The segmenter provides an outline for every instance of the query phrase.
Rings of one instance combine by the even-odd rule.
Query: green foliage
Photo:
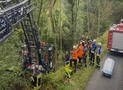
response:
[[[120,19],[123,18],[123,1],[121,0],[117,0],[113,2],[113,10],[112,21],[116,23],[119,23]]]
[[[84,90],[84,89],[86,86],[89,79],[93,73],[93,72],[95,69],[95,67],[91,66],[89,66],[89,59],[87,59],[88,64],[87,68],[83,67],[81,69],[77,69],[77,72],[72,75],[71,80],[70,82],[67,82],[65,78],[65,72],[63,67],[58,70],[58,71],[54,73],[50,73],[50,74],[43,77],[43,82],[42,80],[43,84],[42,82],[42,88],[40,89],[46,90],[50,89],[51,90]],[[97,38],[97,42],[101,42],[102,44],[102,59],[105,54],[107,50],[107,41],[108,31],[106,31],[101,37]]]
[[[108,28],[112,23],[116,23],[120,21],[121,18],[123,18],[123,1],[121,0],[70,0],[61,0],[61,4],[59,0],[56,0],[56,2],[53,8],[53,18],[55,22],[55,27],[57,36],[58,64],[60,70],[54,73],[52,73],[43,77],[42,88],[42,90],[49,90],[47,89],[53,90],[57,89],[58,90],[66,90],[71,89],[75,90],[76,88],[80,88],[84,89],[86,84],[87,84],[88,79],[92,73],[94,69],[95,68],[89,67],[86,70],[85,68],[81,70],[72,76],[72,80],[71,83],[67,83],[65,79],[64,78],[64,68],[62,67],[64,64],[62,59],[61,61],[60,48],[60,27],[62,30],[62,37],[63,44],[62,42],[63,50],[63,54],[65,50],[71,50],[72,47],[75,42],[76,44],[79,40],[82,34],[87,35],[92,38],[97,38],[98,19],[99,9],[98,9],[100,6],[100,15],[101,13],[100,20],[100,28],[99,35],[102,35]],[[22,66],[21,47],[23,40],[24,36],[21,27],[18,27],[10,38],[5,41],[0,47],[0,82],[2,82],[0,85],[0,89],[7,90],[15,90],[22,89],[20,90],[27,88],[27,90],[28,90],[30,81],[30,73],[26,74],[24,74],[28,72],[23,72],[21,68]],[[41,41],[44,41],[48,43],[52,43],[54,42],[54,38],[50,20],[49,15],[49,0],[35,0],[31,0],[36,3],[37,7],[35,9],[33,13],[34,15],[34,19],[36,22],[38,28]],[[103,45],[102,44],[103,50],[103,56],[106,50],[107,44],[107,31],[105,34],[97,39],[97,42],[101,42]],[[88,23],[89,22],[90,26],[89,27],[89,32],[88,29]],[[87,14],[87,10],[88,8],[89,15]],[[39,14],[40,9],[41,9],[41,14]],[[41,3],[41,1],[42,1],[42,6],[40,7]],[[39,18],[38,19],[38,14],[41,17]],[[53,3],[54,0],[50,1]],[[89,18],[90,21],[88,21],[88,18]],[[15,3],[16,0],[14,0]],[[80,81],[78,79],[79,77]]]
[[[17,90],[17,88],[23,89],[25,85],[26,82],[23,82],[23,78],[21,77],[20,76],[22,72],[22,67],[21,69],[22,65],[22,58],[20,54],[20,53],[22,42],[20,38],[22,38],[23,34],[22,36],[22,29],[15,29],[16,32],[0,46],[0,67],[1,65],[0,70],[0,80],[1,84],[0,85],[0,89],[7,90],[15,90],[15,89]]]

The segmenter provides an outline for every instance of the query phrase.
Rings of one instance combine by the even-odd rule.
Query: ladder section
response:
[[[30,46],[31,50],[31,59],[32,57],[31,64],[37,63],[35,62],[39,59],[38,58],[37,54],[36,49],[37,51],[36,47],[36,43],[32,29],[30,23],[29,18],[28,17],[25,21],[24,19],[24,27],[26,28],[25,32],[26,32],[28,38],[28,42]]]

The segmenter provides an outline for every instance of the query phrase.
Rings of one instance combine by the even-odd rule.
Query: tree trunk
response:
[[[51,25],[54,34],[54,48],[55,50],[54,50],[54,57],[55,57],[55,71],[57,70],[58,65],[57,65],[57,36],[56,36],[55,23],[54,23],[54,18],[53,19],[52,8],[54,7],[51,5],[51,3],[50,3],[50,7],[49,7],[49,17],[50,17]],[[51,2],[51,1],[50,1]]]
[[[75,33],[77,29],[77,22],[78,12],[79,0],[76,0],[76,9],[75,22]],[[75,42],[77,42],[78,36],[77,38],[77,33],[74,35],[76,35],[76,39]]]
[[[74,0],[72,0],[72,6],[71,10],[72,14],[72,26],[71,24],[72,28],[71,26],[72,36],[70,37],[73,37],[72,43],[72,47],[74,43]]]
[[[61,20],[62,22],[61,15],[62,14],[61,11],[62,7],[61,6],[61,0],[60,1],[60,49],[61,61],[63,59],[62,50],[62,23]]]
[[[89,0],[87,0],[87,19],[88,31],[89,36],[90,34],[90,20],[89,15],[90,17],[89,12]]]
[[[42,10],[43,0],[41,0],[40,5],[39,13],[38,16],[37,23],[39,26],[40,21],[39,23],[40,19],[40,15]]]
[[[101,35],[100,34],[100,0],[98,0],[98,25],[97,36]]]

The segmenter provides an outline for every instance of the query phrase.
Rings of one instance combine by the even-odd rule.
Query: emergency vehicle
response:
[[[110,28],[108,34],[108,40],[107,45],[108,51],[120,52],[123,53],[123,19],[122,19],[120,24],[113,24]]]

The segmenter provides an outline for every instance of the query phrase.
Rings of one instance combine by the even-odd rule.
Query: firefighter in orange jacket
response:
[[[78,57],[76,49],[78,47],[74,46],[73,45],[73,50],[72,59],[74,62],[74,72],[76,72],[76,68],[77,62]]]
[[[81,41],[80,44],[77,50],[78,57],[79,61],[80,64],[83,56],[83,46]]]

